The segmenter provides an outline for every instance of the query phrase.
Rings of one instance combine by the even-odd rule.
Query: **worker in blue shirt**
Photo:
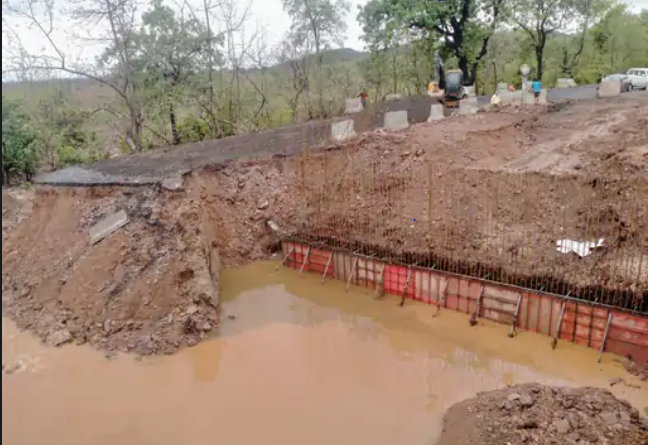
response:
[[[534,100],[535,104],[538,104],[542,85],[539,79],[535,78],[531,85],[533,93],[534,93]]]

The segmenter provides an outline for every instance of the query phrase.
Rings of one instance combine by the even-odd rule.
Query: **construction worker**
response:
[[[366,104],[367,98],[366,89],[363,88],[359,95],[357,96],[361,98],[363,109],[366,109]]]
[[[431,76],[427,85],[427,91],[430,92],[434,92],[436,88],[435,85],[434,80]]]
[[[532,83],[531,88],[533,92],[534,96],[534,103],[538,105],[539,101],[541,90],[542,85],[541,81],[537,78],[536,77]]]

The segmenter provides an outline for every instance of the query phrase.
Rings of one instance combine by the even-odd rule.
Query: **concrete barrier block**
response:
[[[399,100],[402,97],[401,94],[395,93],[397,94],[388,94],[385,99],[387,101]]]
[[[497,92],[501,92],[508,91],[508,87],[509,87],[507,83],[502,82],[497,84]]]
[[[600,98],[614,97],[620,95],[621,89],[621,85],[620,81],[604,81],[600,83],[598,90],[597,95]]]
[[[556,82],[556,88],[572,88],[577,87],[577,85],[573,78],[558,78]]]
[[[129,222],[128,216],[124,210],[118,212],[107,217],[92,227],[91,228],[89,233],[90,237],[90,245],[95,244],[125,225]]]
[[[384,129],[387,130],[395,131],[407,129],[409,126],[407,109],[401,111],[387,112],[384,116]]]
[[[522,96],[524,99],[524,104],[527,105],[531,105],[535,104],[535,98],[533,92],[528,92]],[[547,90],[542,89],[540,93],[539,100],[538,104],[546,104],[547,102]]]
[[[360,98],[347,98],[345,101],[345,114],[357,113],[363,110],[362,101]]]
[[[463,98],[465,99],[460,100],[459,105],[459,114],[464,115],[475,115],[478,110],[478,103],[476,97]]]
[[[332,140],[337,141],[343,141],[351,138],[357,135],[354,129],[354,121],[349,119],[340,122],[336,122],[332,124],[331,129],[331,136]]]
[[[439,104],[432,104],[431,107],[430,111],[430,115],[428,119],[428,122],[436,121],[444,118],[444,110],[443,105]]]
[[[500,100],[502,104],[516,104],[514,103],[521,104],[522,102],[522,91],[508,92],[510,91],[503,91],[499,93]]]

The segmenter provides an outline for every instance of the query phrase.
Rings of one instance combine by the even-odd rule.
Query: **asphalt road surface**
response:
[[[593,84],[589,85],[582,85],[574,88],[550,89],[547,92],[547,101],[570,100],[579,100],[596,98],[596,94],[597,84]],[[490,102],[491,95],[486,96],[479,96],[478,101],[480,105],[484,105]]]
[[[434,100],[426,96],[403,97],[402,100],[378,103],[357,114],[337,117],[329,120],[310,121],[241,136],[198,142],[175,147],[162,148],[154,151],[126,156],[121,156],[96,163],[72,167],[41,175],[34,179],[36,183],[63,186],[127,185],[157,184],[167,178],[177,178],[178,176],[207,165],[219,165],[235,159],[271,156],[285,156],[301,152],[304,148],[321,146],[330,136],[332,122],[353,118],[356,132],[360,133],[382,127],[385,112],[407,109],[410,124],[425,122],[430,114],[430,105]],[[564,89],[549,89],[547,95],[548,101],[595,99],[597,85],[585,85],[579,87]],[[477,98],[480,105],[488,104],[491,96],[482,96]],[[624,94],[647,94],[644,90]]]

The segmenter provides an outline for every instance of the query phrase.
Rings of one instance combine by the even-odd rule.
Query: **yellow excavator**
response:
[[[461,70],[449,70],[445,72],[442,67],[439,67],[438,73],[438,80],[432,81],[428,84],[428,96],[435,98],[446,107],[453,108],[458,107],[459,101],[468,95],[463,84],[463,76]]]
[[[461,70],[451,70],[445,71],[443,61],[440,56],[439,51],[435,51],[434,55],[433,66],[434,71],[433,78],[428,85],[428,95],[438,100],[441,104],[451,108],[458,107],[460,100],[468,96],[467,90],[463,86],[463,76]]]

